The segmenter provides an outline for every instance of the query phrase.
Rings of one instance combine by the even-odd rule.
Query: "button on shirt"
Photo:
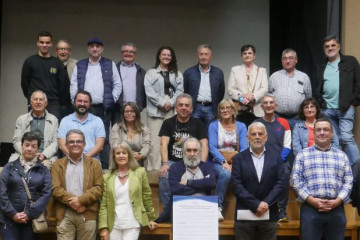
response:
[[[297,154],[294,164],[291,177],[293,184],[293,186],[299,196],[298,200],[305,201],[310,195],[317,198],[330,199],[334,199],[338,197],[345,203],[348,202],[352,187],[353,177],[348,158],[344,152],[333,147],[324,151],[319,149],[315,146],[303,149],[302,151]]]
[[[91,63],[90,58],[89,60],[88,66],[85,78],[84,90],[88,91],[92,97],[92,104],[102,104],[103,102],[104,90],[104,86],[101,69],[100,60],[95,63]],[[122,87],[119,73],[114,62],[112,62],[112,76],[113,86],[112,93],[115,103],[119,97],[122,90]],[[72,75],[70,89],[71,99],[75,99],[74,98],[78,90],[77,73],[77,67],[76,65]]]
[[[293,115],[298,114],[299,109],[300,105],[305,98],[310,98],[312,95],[311,85],[309,77],[304,73],[295,69],[293,76],[288,76],[285,70],[283,69],[272,74],[269,80],[269,93],[274,94],[277,105],[278,105],[276,111],[281,114],[288,115]]]
[[[199,69],[201,77],[197,101],[206,102],[211,102],[212,100],[211,95],[210,80],[209,75],[210,77],[210,71],[211,67],[210,65],[207,72],[204,71],[200,65],[199,64]]]
[[[69,158],[66,170],[65,178],[66,182],[66,191],[75,195],[76,196],[81,196],[83,193],[83,185],[84,171],[83,156],[76,162],[74,161]]]
[[[122,81],[123,89],[123,101],[124,103],[129,102],[136,102],[136,77],[137,71],[136,67],[134,63],[127,65],[123,62],[121,62],[120,67],[120,76]]]
[[[249,149],[251,153],[251,155],[254,165],[258,178],[259,183],[261,180],[262,173],[263,171],[264,161],[265,147],[264,150],[260,156],[256,156],[251,147]]]

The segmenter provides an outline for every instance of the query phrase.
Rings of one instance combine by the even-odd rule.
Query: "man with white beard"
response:
[[[173,195],[211,195],[211,189],[215,188],[216,183],[215,178],[215,173],[212,164],[208,162],[201,161],[201,145],[198,139],[194,138],[188,138],[183,145],[183,161],[176,162],[171,165],[169,171],[169,183],[172,196]],[[172,202],[167,209],[166,208],[156,221],[157,222],[166,222],[170,220],[171,211],[172,207]]]

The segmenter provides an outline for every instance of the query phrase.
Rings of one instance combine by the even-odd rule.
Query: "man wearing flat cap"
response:
[[[105,127],[106,135],[106,139],[103,151],[100,154],[100,158],[103,168],[108,168],[109,150],[109,130],[111,118],[111,113],[119,97],[122,90],[122,85],[120,79],[120,77],[115,64],[112,60],[102,57],[104,46],[102,40],[96,37],[92,37],[87,44],[88,48],[89,58],[83,59],[78,61],[72,75],[70,89],[71,99],[74,99],[76,93],[80,90],[88,91],[92,97],[92,103],[90,112],[102,119]]]

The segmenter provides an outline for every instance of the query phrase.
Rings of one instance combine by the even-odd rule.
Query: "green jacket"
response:
[[[148,225],[150,221],[154,221],[156,218],[154,211],[152,203],[152,193],[150,188],[145,170],[142,166],[134,170],[129,170],[129,194],[133,210],[134,216],[141,226],[145,226]],[[116,170],[110,171],[112,172],[104,174],[104,192],[100,207],[99,216],[99,221],[98,228],[100,229],[107,228],[110,233],[112,231],[115,219],[115,188]]]

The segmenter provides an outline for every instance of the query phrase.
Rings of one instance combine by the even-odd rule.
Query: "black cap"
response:
[[[102,46],[104,45],[101,39],[97,37],[94,37],[90,39],[89,40],[87,44],[88,45],[95,43],[96,43]]]

